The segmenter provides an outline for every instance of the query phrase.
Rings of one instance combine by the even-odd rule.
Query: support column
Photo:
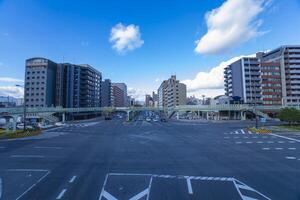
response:
[[[130,111],[127,111],[127,121],[130,121]]]
[[[13,132],[17,131],[16,130],[17,120],[18,116],[13,116]]]
[[[242,120],[246,120],[245,113],[246,112],[240,111],[241,119]]]
[[[65,123],[65,113],[62,113],[62,123]]]

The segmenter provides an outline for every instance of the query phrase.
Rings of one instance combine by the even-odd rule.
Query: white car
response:
[[[152,121],[151,120],[151,118],[147,117],[146,120],[148,122]]]
[[[65,124],[61,122],[57,122],[56,121],[55,126],[64,126]]]

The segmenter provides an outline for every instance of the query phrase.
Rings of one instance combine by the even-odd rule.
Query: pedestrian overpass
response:
[[[61,114],[64,122],[65,114],[72,113],[89,113],[112,112],[126,112],[129,120],[130,112],[147,111],[156,111],[163,112],[170,116],[175,113],[186,112],[193,112],[200,113],[207,116],[209,112],[210,113],[218,113],[222,112],[235,113],[235,115],[240,115],[242,120],[244,118],[243,114],[247,111],[253,112],[263,116],[265,112],[279,112],[280,109],[285,108],[282,106],[258,106],[243,104],[227,104],[223,105],[185,105],[167,108],[165,107],[98,107],[76,108],[48,107],[38,108],[32,108],[30,107],[26,108],[26,116],[38,115],[46,117],[55,114]],[[24,114],[24,107],[16,107],[14,108],[0,108],[0,116],[13,116],[11,117],[19,116]],[[300,108],[296,107],[298,109]]]

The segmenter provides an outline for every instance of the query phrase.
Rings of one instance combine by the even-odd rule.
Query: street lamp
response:
[[[16,87],[20,87],[24,89],[24,93],[23,108],[23,118],[24,122],[22,123],[24,124],[23,129],[24,133],[26,129],[26,94],[25,87],[21,85],[15,85]]]

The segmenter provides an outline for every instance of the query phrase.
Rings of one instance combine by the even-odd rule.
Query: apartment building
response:
[[[32,107],[42,107],[59,106],[68,108],[83,107],[99,107],[101,104],[101,83],[102,77],[101,73],[89,65],[76,65],[68,63],[54,63],[54,62],[44,58],[33,58],[26,61],[26,74],[25,78],[26,94],[26,105]]]
[[[123,91],[124,105],[122,106],[129,106],[129,101],[127,93],[127,85],[124,83],[112,83],[112,86],[116,86],[122,90]]]
[[[262,92],[264,105],[273,105],[296,106],[300,106],[300,45],[288,45],[286,46],[282,46],[267,53],[264,53],[261,57],[262,84]]]
[[[123,107],[125,106],[124,91],[125,90],[123,90],[116,85],[113,84],[112,87],[112,106],[117,107]]]
[[[237,96],[241,97],[243,102],[249,104],[262,104],[261,85],[261,73],[259,61],[258,57],[244,57],[228,65],[224,70],[224,77],[225,95],[232,97]]]
[[[25,103],[26,107],[46,107],[55,106],[55,99],[56,75],[57,63],[54,62],[48,59],[43,58],[39,57],[31,58],[25,61],[26,68],[25,69],[25,87],[24,85],[25,93]]]
[[[179,82],[179,80],[176,80],[176,76],[174,75],[172,75],[170,79],[163,81],[159,88],[158,89],[158,105],[161,107],[165,107],[170,108],[181,105],[186,105],[186,85],[182,83]]]

